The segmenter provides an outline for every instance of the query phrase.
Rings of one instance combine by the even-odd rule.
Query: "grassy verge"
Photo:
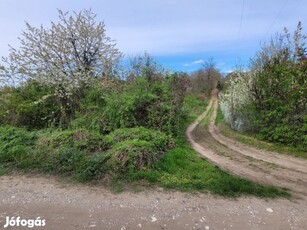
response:
[[[212,115],[214,111],[214,106],[211,106],[211,107],[208,112],[207,116],[202,120],[201,120],[200,124],[201,124],[206,127],[209,127]]]
[[[217,116],[215,121],[215,125],[222,124],[224,124],[224,121],[222,112],[220,106],[218,106]]]
[[[260,140],[255,137],[255,135],[251,134],[244,133],[240,133],[231,129],[228,124],[224,122],[222,113],[220,109],[221,108],[219,108],[216,121],[215,120],[215,124],[220,126],[220,129],[221,133],[227,137],[229,137],[245,144],[256,148],[265,149],[265,150],[277,152],[283,154],[290,155],[295,157],[299,157],[307,159],[307,155],[305,151],[291,147],[279,144],[266,142],[267,141]]]
[[[260,197],[286,197],[290,195],[287,192],[271,186],[260,185],[247,180],[238,178],[220,170],[219,168],[211,164],[206,160],[197,156],[194,150],[184,142],[180,142],[177,147],[169,152],[163,159],[159,161],[153,169],[148,170],[136,173],[130,178],[133,180],[137,180],[141,179],[153,183],[157,183],[162,187],[174,189],[182,191],[197,192],[210,192],[221,195],[235,197],[242,195],[254,195]]]

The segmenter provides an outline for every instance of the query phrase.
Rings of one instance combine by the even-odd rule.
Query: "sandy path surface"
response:
[[[213,163],[217,165],[222,169],[227,171],[235,175],[265,184],[269,184],[289,189],[296,194],[306,196],[307,194],[307,160],[292,157],[251,147],[231,139],[222,135],[214,124],[217,113],[218,103],[215,92],[206,110],[187,130],[187,137],[193,148],[199,153]],[[210,119],[209,129],[203,125],[199,125],[200,121],[210,114],[208,114],[213,105],[214,109]]]
[[[0,176],[1,191],[0,196],[0,230],[5,225],[5,216],[15,217],[19,216],[23,219],[34,219],[38,217],[46,220],[46,226],[33,228],[37,229],[116,229],[120,230],[137,229],[190,229],[221,230],[225,229],[244,230],[262,229],[275,230],[286,230],[293,229],[306,230],[307,224],[307,201],[303,199],[285,200],[287,199],[267,200],[250,197],[235,199],[226,199],[221,197],[203,194],[190,194],[166,191],[159,189],[147,190],[139,193],[125,192],[118,194],[114,194],[102,187],[94,187],[65,183],[53,178],[16,176]],[[5,229],[28,229],[23,227]]]

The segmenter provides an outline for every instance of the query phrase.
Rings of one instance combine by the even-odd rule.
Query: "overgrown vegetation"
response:
[[[0,78],[8,79],[6,87],[0,88],[0,175],[12,170],[19,170],[60,175],[80,181],[98,181],[118,185],[122,181],[135,184],[146,181],[168,188],[179,189],[183,191],[210,191],[221,195],[236,196],[243,194],[272,197],[277,196],[288,196],[286,192],[271,187],[258,185],[235,177],[223,172],[197,156],[195,152],[185,142],[184,135],[186,127],[205,109],[211,89],[215,87],[221,75],[209,62],[197,76],[190,77],[184,73],[166,73],[148,54],[135,58],[130,68],[125,72],[126,76],[122,79],[116,68],[117,62],[121,54],[105,34],[104,23],[95,23],[95,15],[90,11],[82,11],[71,16],[59,10],[61,24],[53,24],[51,29],[35,28],[27,24],[27,29],[21,42],[22,52],[12,49],[9,57],[5,59],[7,66],[1,66]],[[36,38],[43,39],[38,47]],[[11,84],[15,79],[19,84]],[[61,50],[57,50],[58,46],[63,46]],[[39,63],[33,67],[31,63]],[[56,33],[60,36],[50,36]]]
[[[300,22],[292,37],[286,29],[284,33],[279,35],[268,44],[265,44],[252,61],[250,72],[241,73],[237,73],[238,76],[230,81],[228,89],[221,96],[221,104],[226,120],[231,124],[232,128],[241,129],[255,133],[260,139],[291,146],[306,152],[307,148],[307,67],[307,60],[306,35],[302,34],[302,28]]]

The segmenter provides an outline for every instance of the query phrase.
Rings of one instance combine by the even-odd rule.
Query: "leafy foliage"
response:
[[[270,141],[297,146],[301,146],[307,150],[307,131],[306,127],[307,115],[307,80],[306,76],[307,72],[307,51],[305,43],[306,35],[301,34],[302,29],[299,23],[292,40],[288,31],[278,37],[278,40],[265,47],[259,52],[254,65],[260,62],[259,60],[261,57],[262,64],[261,69],[256,72],[257,75],[253,89],[251,91],[254,98],[252,105],[252,109],[256,111],[253,122],[256,123],[257,131],[261,137]]]
[[[43,148],[48,147],[54,149],[58,149],[62,147],[66,147],[73,148],[80,150],[86,150],[88,153],[100,151],[103,147],[104,144],[103,139],[100,135],[90,131],[86,130],[74,130],[71,129],[67,130],[53,130],[50,132],[46,132],[40,135],[40,137],[38,141],[38,145]]]
[[[32,132],[30,133],[23,129],[9,126],[0,127],[0,164],[12,164],[18,166],[22,165],[25,158],[29,157],[31,153],[31,149],[35,144],[37,137],[36,133]]]
[[[178,89],[174,84],[176,84],[174,78],[179,76],[171,76],[167,79],[163,80],[158,80],[154,82],[150,81],[143,77],[139,77],[125,87],[122,93],[113,95],[106,100],[106,105],[102,119],[103,131],[107,133],[117,128],[141,126],[151,129],[159,130],[167,133],[176,135],[177,129],[184,117],[182,109],[183,100],[185,93],[184,88],[181,95],[179,94],[173,97],[174,91]]]
[[[305,42],[307,36],[302,34],[302,28],[300,22],[292,38],[286,28],[284,34],[280,34],[268,44],[265,44],[252,61],[251,66],[251,71],[243,75],[231,80],[227,89],[221,96],[221,107],[227,122],[231,124],[233,128],[239,129],[237,122],[240,121],[243,126],[247,127],[259,137],[269,141],[289,145],[307,150],[307,131],[306,127],[307,115],[307,50]]]
[[[35,81],[28,81],[27,83],[20,86],[16,88],[8,87],[2,88],[0,91],[0,124],[8,124],[26,128],[31,129],[43,128],[51,125],[55,125],[60,123],[60,109],[56,103],[54,95],[52,93],[52,88],[45,87],[40,85]]]

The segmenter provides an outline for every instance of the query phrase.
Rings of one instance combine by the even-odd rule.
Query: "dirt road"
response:
[[[221,134],[214,123],[217,113],[218,104],[216,92],[212,96],[211,100],[205,112],[197,118],[195,122],[188,127],[187,132],[187,136],[193,148],[199,153],[213,163],[217,165],[222,169],[238,176],[249,179],[253,181],[277,186],[286,188],[298,195],[307,195],[307,160],[292,157],[251,147],[226,137]],[[209,128],[199,124],[201,120],[210,115],[209,112],[212,106],[215,108],[210,118],[210,123]]]
[[[160,229],[178,229],[221,230],[225,229],[244,230],[287,230],[291,229],[300,230],[306,230],[307,222],[307,209],[306,200],[297,199],[293,200],[280,199],[274,200],[267,200],[250,197],[235,199],[226,199],[221,197],[203,194],[193,194],[165,191],[161,189],[147,190],[139,193],[125,192],[118,194],[114,194],[102,187],[90,187],[83,185],[69,184],[52,178],[17,176],[0,176],[0,230],[5,224],[7,216],[16,218],[19,216],[23,219],[34,219],[40,217],[46,221],[46,226],[33,229],[57,229],[61,230],[80,229],[116,229],[120,230],[137,229],[153,230]],[[12,228],[7,229],[29,229],[25,227]]]

